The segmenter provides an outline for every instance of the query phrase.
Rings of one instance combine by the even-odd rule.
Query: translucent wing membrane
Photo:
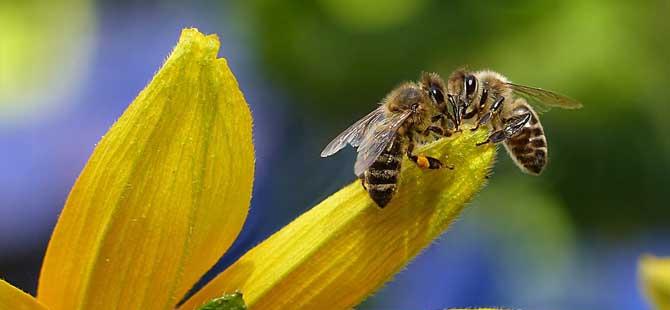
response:
[[[379,121],[370,123],[370,127],[366,130],[362,140],[358,148],[358,153],[354,169],[355,175],[360,176],[370,167],[383,151],[393,143],[397,131],[404,122],[411,114],[411,109],[401,113],[393,114],[388,117],[382,116]]]
[[[506,84],[511,87],[516,94],[524,98],[535,108],[540,112],[545,112],[554,107],[557,107],[567,109],[577,109],[582,107],[582,104],[574,99],[547,90],[511,83]]]
[[[328,144],[321,153],[321,157],[327,157],[336,153],[348,144],[352,145],[354,147],[358,147],[365,132],[369,125],[378,121],[384,117],[384,113],[386,108],[382,105],[352,125],[341,133]]]

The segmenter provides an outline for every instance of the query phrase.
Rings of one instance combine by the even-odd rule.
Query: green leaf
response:
[[[231,294],[226,294],[222,297],[213,299],[200,307],[199,310],[246,310],[247,308],[243,299],[243,296],[241,292],[236,292]]]

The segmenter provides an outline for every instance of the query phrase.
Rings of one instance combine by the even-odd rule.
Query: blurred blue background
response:
[[[670,1],[507,1],[493,4],[481,1],[455,2],[420,0],[361,1],[320,0],[307,3],[272,0],[237,2],[199,1],[189,4],[179,1],[99,1],[81,0],[12,2],[0,1],[0,277],[34,294],[42,255],[69,190],[97,142],[158,69],[175,44],[182,28],[192,26],[221,36],[222,51],[236,75],[254,114],[257,169],[252,207],[241,236],[208,277],[219,272],[247,250],[350,181],[355,152],[349,150],[326,160],[319,158],[320,149],[340,131],[372,109],[385,93],[401,81],[417,79],[421,70],[438,72],[445,76],[460,66],[498,70],[516,82],[555,90],[583,101],[582,111],[551,111],[542,117],[548,138],[551,158],[548,169],[540,178],[522,175],[501,149],[493,178],[453,227],[380,291],[363,303],[360,309],[434,309],[469,306],[500,306],[523,309],[648,309],[637,287],[636,262],[641,253],[670,254],[668,187],[670,171],[670,86]]]

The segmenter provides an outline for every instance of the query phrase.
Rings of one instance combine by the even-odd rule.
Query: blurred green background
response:
[[[670,209],[666,198],[670,172],[670,87],[670,1],[557,1],[455,2],[420,0],[360,1],[199,1],[188,4],[176,1],[103,1],[71,0],[55,3],[0,1],[0,276],[29,291],[34,290],[41,257],[63,201],[96,142],[156,71],[175,43],[182,28],[194,26],[207,33],[218,33],[222,39],[222,56],[227,57],[254,112],[257,150],[257,171],[252,210],[242,236],[213,272],[222,269],[245,251],[354,178],[351,169],[355,157],[352,149],[327,159],[319,158],[320,149],[344,128],[371,110],[391,88],[403,81],[417,79],[421,71],[434,71],[446,76],[457,67],[498,70],[517,83],[551,89],[582,101],[584,108],[577,111],[552,110],[542,116],[550,151],[549,167],[541,177],[524,176],[501,149],[491,182],[448,233],[382,290],[363,304],[362,309],[436,309],[444,307],[495,306],[529,309],[646,309],[636,284],[636,259],[642,252],[670,255]]]

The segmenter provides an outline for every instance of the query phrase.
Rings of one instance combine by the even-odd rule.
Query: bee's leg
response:
[[[438,134],[439,135],[443,135],[443,130],[442,128],[446,122],[445,117],[445,115],[440,113],[431,117],[431,123],[433,124],[437,123],[440,125],[430,125],[423,133],[424,136],[428,136],[430,132],[433,132]]]
[[[445,131],[442,127],[433,125],[427,127],[422,133],[423,136],[428,136],[431,132],[436,134],[440,136],[444,136],[448,137],[452,135],[452,132],[448,130]]]
[[[497,143],[509,138],[513,137],[520,132],[523,127],[528,123],[531,118],[530,112],[525,114],[519,115],[511,118],[504,121],[504,125],[502,129],[497,130],[490,134],[486,141],[480,142],[475,145],[480,146],[489,143]]]
[[[479,146],[484,145],[488,143],[492,143],[494,144],[502,141],[505,140],[505,135],[504,128],[500,130],[494,131],[486,140],[482,142],[476,143],[476,146]]]
[[[432,132],[440,136],[449,137],[454,133],[448,126],[447,119],[444,114],[439,114],[432,117],[431,120],[432,123],[438,123],[439,121],[439,125],[432,125],[426,128],[422,134],[425,136],[427,136]]]
[[[439,169],[445,166],[442,162],[439,160],[435,158],[427,156],[421,155],[407,154],[410,159],[417,164],[420,168],[427,169]],[[450,169],[454,169],[454,167],[450,165],[447,165],[446,167]]]
[[[488,112],[484,113],[477,121],[476,126],[470,130],[475,131],[482,125],[484,125],[489,122],[494,115],[498,113],[502,104],[505,99],[504,97],[500,97],[494,102]]]
[[[358,178],[360,178],[362,187],[367,191],[367,189],[365,179],[365,174],[363,174]]]
[[[470,119],[474,117],[479,114],[480,110],[478,106],[477,105],[473,105],[473,109],[471,111],[467,112],[467,106],[464,105],[462,118],[465,119]]]
[[[479,127],[483,117],[490,113],[486,112],[485,113],[486,104],[488,99],[489,89],[486,84],[485,84],[482,91],[479,103],[475,106],[477,109],[477,117],[475,130]],[[487,117],[490,118],[490,115]]]
[[[480,126],[485,124],[488,123],[491,118],[493,114],[491,111],[489,111],[485,113],[477,120],[475,127],[471,128],[471,131],[476,131]]]
[[[424,135],[426,136],[430,134],[430,132],[436,133],[436,134],[440,135],[444,135],[444,131],[441,127],[437,126],[431,125],[424,131]]]
[[[447,116],[449,117],[447,120],[447,118],[443,116],[440,122],[440,126],[443,131],[442,136],[449,137],[455,133],[456,132],[457,132],[455,128],[455,122],[451,116]],[[448,125],[450,120],[453,125],[453,126]]]
[[[445,137],[449,137],[453,135],[454,132],[452,130],[443,128],[442,127],[432,126],[430,126],[434,128],[430,128],[428,129],[436,133],[441,136]]]
[[[413,154],[414,143],[411,138],[407,150],[407,157],[411,160],[421,168],[426,169],[439,169],[445,166],[440,160],[435,158],[423,155],[417,155]],[[454,169],[454,167],[450,165],[446,165],[446,167],[450,169]]]

